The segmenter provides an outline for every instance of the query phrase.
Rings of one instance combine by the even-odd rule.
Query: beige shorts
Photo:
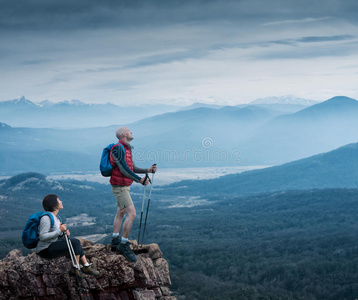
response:
[[[130,196],[129,190],[130,192],[130,187],[128,186],[120,186],[112,185],[112,191],[117,200],[117,206],[123,209],[133,204],[133,202]]]

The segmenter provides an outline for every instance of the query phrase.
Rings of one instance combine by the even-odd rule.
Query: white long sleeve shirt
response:
[[[54,223],[52,227],[51,226],[51,220],[49,216],[45,215],[41,218],[40,223],[38,228],[39,236],[39,241],[37,245],[36,250],[37,253],[47,248],[53,243],[57,241],[59,236],[62,236],[63,233],[61,232],[60,227],[61,222],[59,218],[52,213],[50,212],[52,215],[54,219]]]

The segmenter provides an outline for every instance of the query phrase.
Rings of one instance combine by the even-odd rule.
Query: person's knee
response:
[[[132,221],[134,221],[136,217],[136,211],[134,210],[127,213],[127,218],[128,218]]]
[[[82,248],[80,241],[76,238],[72,238],[70,239],[74,250],[76,255],[79,255],[83,253]]]
[[[116,218],[123,218],[125,214],[125,210],[119,208],[117,209]]]
[[[70,238],[70,240],[72,244],[73,247],[77,247],[81,246],[80,241],[76,238]]]

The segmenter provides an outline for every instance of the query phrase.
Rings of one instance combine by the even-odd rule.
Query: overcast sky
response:
[[[105,0],[1,0],[0,16],[0,101],[13,99],[24,95],[28,99],[37,102],[47,99],[54,102],[75,99],[88,103],[99,103],[110,102],[118,105],[148,103],[187,104],[198,102],[225,104],[247,103],[258,98],[291,94],[300,97],[322,101],[337,95],[344,95],[358,99],[358,0],[352,0],[145,0],[141,1]]]

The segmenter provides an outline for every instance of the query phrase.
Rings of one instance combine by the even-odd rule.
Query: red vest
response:
[[[121,173],[119,168],[116,164],[113,158],[112,154],[113,148],[117,146],[116,145],[112,147],[110,155],[110,162],[112,166],[114,166],[110,180],[110,184],[113,185],[125,186],[129,186],[132,184],[133,180],[125,176]],[[130,169],[133,170],[133,165],[132,154],[130,146],[126,143],[120,140],[117,142],[121,144],[124,146],[125,150],[125,161]]]

